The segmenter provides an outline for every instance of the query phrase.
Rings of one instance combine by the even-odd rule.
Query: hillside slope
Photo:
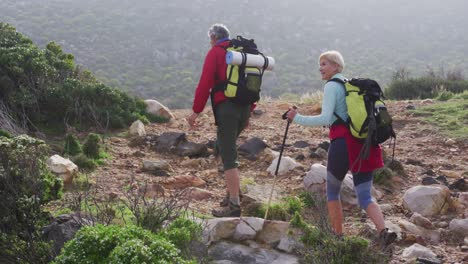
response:
[[[397,133],[397,142],[395,152],[395,159],[403,164],[406,174],[395,175],[386,185],[375,185],[384,195],[378,202],[391,210],[385,209],[386,219],[395,224],[402,219],[408,220],[412,213],[402,207],[402,195],[411,187],[422,184],[422,178],[429,175],[443,177],[449,185],[468,176],[468,161],[465,154],[468,150],[468,140],[452,141],[438,132],[438,128],[422,120],[407,109],[408,104],[418,108],[424,105],[433,104],[432,100],[408,102],[401,101],[389,103],[390,112],[395,113],[395,126]],[[168,176],[155,176],[141,170],[143,160],[164,160],[170,163],[173,170],[169,176],[190,175],[198,176],[207,183],[200,188],[211,193],[211,197],[196,201],[191,201],[191,208],[199,214],[209,215],[211,211],[225,195],[223,175],[218,170],[220,163],[213,157],[192,159],[153,152],[146,144],[139,147],[129,147],[129,138],[116,136],[109,139],[110,154],[114,157],[107,164],[99,168],[92,176],[104,196],[123,196],[122,189],[129,184],[130,177],[134,175],[139,183],[147,182],[152,186],[163,187]],[[303,178],[313,163],[326,164],[326,158],[310,158],[311,150],[327,139],[327,128],[306,128],[292,124],[289,131],[284,155],[294,158],[303,166],[285,175],[280,176],[276,187],[278,192],[275,199],[291,195],[297,195],[303,191]],[[251,127],[240,136],[239,144],[250,138],[255,137],[262,138],[271,148],[276,149],[281,144],[286,123],[279,117],[290,105],[277,101],[261,102],[257,109],[263,110],[263,114],[252,117]],[[189,110],[175,110],[174,113],[178,122],[170,124],[153,124],[146,127],[147,135],[160,135],[165,132],[185,132],[188,140],[204,144],[215,138],[215,130],[210,110],[206,109],[199,119],[201,124],[197,130],[190,130],[184,119],[189,114]],[[462,263],[467,258],[458,245],[445,240],[436,245],[419,237],[408,236],[397,243],[392,259],[393,264],[399,262],[403,250],[415,242],[423,243],[447,263]],[[265,154],[255,161],[240,157],[242,182],[241,186],[258,185],[256,192],[269,191],[274,177],[265,171],[270,164]],[[348,235],[355,234],[362,229],[363,221],[369,223],[369,219],[363,218],[362,212],[353,206],[345,206],[345,230]],[[456,210],[449,210],[447,214],[431,217],[430,221],[436,224],[456,218],[468,218],[468,211],[460,207]],[[318,106],[299,106],[301,112],[310,114],[318,111]],[[292,145],[298,141],[305,141],[310,144],[309,148],[297,148]],[[384,151],[391,156],[391,148],[385,144]],[[452,196],[457,197],[461,190],[452,189]],[[166,193],[174,191],[166,188]],[[440,228],[441,232],[447,228]],[[299,158],[302,153],[303,159]]]

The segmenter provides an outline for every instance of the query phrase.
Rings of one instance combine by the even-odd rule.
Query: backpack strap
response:
[[[348,125],[348,121],[347,123],[344,119],[334,112],[333,111],[334,116],[338,119],[331,125],[341,124]],[[345,94],[346,92],[346,88],[344,86],[347,81],[347,79],[343,80],[339,78],[333,78],[329,80],[328,79],[327,83],[330,82],[336,82],[342,84],[345,90]]]

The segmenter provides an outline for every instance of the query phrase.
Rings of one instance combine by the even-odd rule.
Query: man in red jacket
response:
[[[226,78],[227,65],[225,60],[226,50],[230,43],[229,38],[229,31],[225,25],[219,24],[213,24],[209,30],[208,34],[212,48],[208,52],[206,56],[198,87],[196,88],[192,110],[194,112],[186,118],[191,127],[196,126],[196,119],[203,110],[210,95],[211,97],[217,128],[217,138],[216,147],[218,152],[221,156],[223,163],[227,190],[229,195],[228,202],[221,205],[228,205],[213,210],[213,215],[217,217],[239,217],[241,213],[239,194],[240,178],[238,166],[236,141],[241,131],[249,125],[250,111],[254,107],[247,105],[239,105],[232,102],[225,96],[223,90],[212,93],[212,89],[217,85],[221,85],[226,82]]]

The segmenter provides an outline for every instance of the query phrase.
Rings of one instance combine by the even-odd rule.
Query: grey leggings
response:
[[[345,138],[338,138],[331,141],[328,153],[327,174],[327,183],[326,187],[327,193],[327,201],[333,201],[340,200],[340,195],[341,185],[349,169],[349,165],[347,148]],[[353,173],[353,181],[355,188],[356,195],[357,195],[359,204],[361,208],[366,209],[369,204],[373,202],[372,200],[371,191],[373,179],[373,172],[359,172],[357,173]]]

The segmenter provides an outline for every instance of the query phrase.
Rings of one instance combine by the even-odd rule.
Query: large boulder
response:
[[[68,159],[62,157],[56,154],[49,158],[46,162],[46,163],[51,171],[62,178],[65,185],[70,184],[73,182],[73,178],[75,174],[76,174],[78,170],[78,166]]]
[[[174,120],[175,118],[172,112],[165,106],[156,100],[150,99],[144,101],[146,104],[146,109],[148,113],[158,116],[163,117],[169,120]]]
[[[403,205],[412,212],[416,212],[424,216],[431,216],[438,215],[444,212],[448,208],[450,196],[450,190],[446,186],[438,185],[440,186],[433,185],[429,186],[415,186],[411,188],[406,191],[403,197]]]

